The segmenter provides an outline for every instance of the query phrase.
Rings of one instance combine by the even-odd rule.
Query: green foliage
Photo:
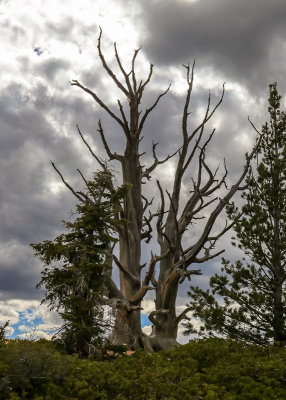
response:
[[[215,331],[221,334],[225,334],[232,338],[238,338],[260,344],[265,344],[269,341],[286,342],[286,322],[285,318],[286,302],[285,291],[286,269],[285,257],[286,247],[286,113],[280,110],[280,103],[281,97],[278,93],[276,84],[270,84],[269,109],[270,121],[265,123],[262,129],[262,135],[257,162],[258,166],[256,175],[252,172],[248,178],[248,189],[241,195],[245,202],[240,211],[232,202],[227,209],[229,218],[235,222],[234,228],[236,235],[232,244],[243,250],[247,258],[233,263],[223,259],[222,264],[223,275],[217,274],[210,279],[210,290],[204,291],[197,287],[191,287],[189,294],[193,300],[189,308],[194,312],[194,316],[200,318],[203,323],[200,333],[210,335]],[[195,332],[193,324],[186,324],[186,333]],[[223,302],[217,300],[217,295],[223,297]]]
[[[45,296],[44,301],[53,309],[57,310],[65,323],[61,330],[61,339],[64,343],[67,351],[72,353],[76,352],[81,356],[87,356],[91,350],[101,344],[103,333],[106,327],[103,317],[102,298],[106,293],[111,272],[111,265],[107,261],[111,247],[116,241],[114,233],[118,226],[125,222],[120,218],[121,204],[128,190],[127,184],[115,189],[113,185],[113,177],[111,171],[105,170],[95,173],[93,181],[86,182],[86,193],[80,193],[84,201],[76,206],[77,218],[72,222],[64,222],[67,232],[60,235],[53,240],[49,240],[36,244],[32,244],[35,253],[43,262],[45,267],[42,273],[42,277],[37,287],[45,286]]]
[[[188,400],[203,399],[214,400],[218,399],[225,400],[239,399],[243,400],[286,399],[286,356],[285,349],[271,346],[263,347],[246,345],[245,343],[219,339],[194,341],[166,352],[147,354],[140,350],[131,356],[123,356],[111,361],[93,361],[63,354],[57,351],[53,343],[41,340],[37,342],[21,341],[12,341],[0,350],[0,399],[26,399],[49,400],[68,399],[72,400],[117,399],[143,400],[148,399]]]
[[[9,325],[9,321],[7,321],[2,325],[0,327],[0,341],[5,340],[6,336],[5,335],[5,331],[6,329]]]

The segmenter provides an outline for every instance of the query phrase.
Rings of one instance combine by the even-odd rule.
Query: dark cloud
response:
[[[50,160],[54,160],[65,173],[70,182],[81,190],[83,185],[81,179],[75,172],[78,167],[84,171],[88,170],[88,163],[80,157],[76,142],[57,131],[52,125],[50,120],[54,109],[60,104],[52,98],[46,86],[38,85],[27,95],[26,88],[18,84],[12,84],[2,91],[0,102],[0,116],[2,133],[0,137],[0,184],[1,188],[0,197],[0,223],[1,227],[0,236],[1,249],[0,272],[0,291],[5,298],[34,298],[38,296],[35,291],[35,285],[40,276],[40,261],[36,269],[29,243],[54,238],[63,228],[61,221],[70,217],[71,210],[75,208],[75,198],[65,187],[54,193],[49,186],[54,182],[60,182],[60,179],[50,164]],[[59,123],[66,110],[58,107]],[[74,122],[68,118],[67,124]],[[74,108],[71,103],[70,111]],[[63,131],[67,128],[63,125]],[[71,130],[75,131],[74,125]]]
[[[32,300],[37,299],[41,300],[42,296],[42,292],[35,289],[36,284],[40,281],[40,272],[41,268],[37,268],[37,270],[27,270],[26,265],[26,261],[22,264],[15,264],[14,267],[10,267],[9,270],[3,270],[2,264],[1,266],[0,275],[0,285],[1,299],[3,300],[16,298],[19,299],[25,299]]]
[[[156,63],[164,65],[169,64],[177,65],[188,60],[196,59],[199,66],[207,66],[211,67],[226,80],[234,80],[253,87],[261,86],[279,78],[278,73],[282,66],[280,61],[285,59],[285,53],[284,48],[286,29],[285,21],[286,17],[286,6],[284,0],[252,0],[200,0],[192,2],[165,0],[151,2],[145,2],[145,7],[142,7],[142,19],[144,23],[142,34],[146,38],[143,42],[145,51],[150,59]]]
[[[33,258],[32,249],[27,246],[22,244],[14,237],[13,240],[3,243],[2,239],[0,249],[1,253],[0,268],[0,286],[1,300],[10,299],[8,298],[34,299],[39,298],[39,293],[35,290],[35,286],[40,279],[40,271],[39,264]]]

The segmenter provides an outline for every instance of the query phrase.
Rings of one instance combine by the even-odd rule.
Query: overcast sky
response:
[[[108,61],[113,65],[113,42],[116,41],[124,63],[128,65],[135,49],[143,45],[137,66],[139,76],[147,76],[149,62],[155,64],[152,84],[146,94],[146,104],[172,83],[171,91],[162,101],[148,123],[141,149],[150,153],[152,140],[159,141],[158,154],[162,156],[171,153],[179,140],[182,106],[186,89],[182,64],[196,60],[195,82],[191,116],[194,122],[199,119],[210,89],[214,100],[219,99],[222,83],[226,83],[225,100],[209,127],[217,126],[217,132],[209,151],[209,163],[216,165],[226,158],[231,179],[242,169],[244,153],[251,148],[255,135],[247,120],[248,114],[259,129],[267,117],[268,84],[277,80],[280,93],[284,98],[286,89],[286,5],[285,0],[67,0],[0,0],[0,92],[0,151],[1,157],[0,190],[0,324],[10,319],[16,334],[24,335],[35,324],[39,332],[58,325],[58,317],[39,305],[42,294],[34,288],[40,278],[41,264],[33,256],[29,243],[52,239],[62,231],[61,221],[69,217],[76,201],[61,183],[50,164],[50,160],[54,161],[70,182],[80,189],[82,184],[76,171],[78,167],[88,178],[98,167],[75,132],[77,123],[97,154],[104,155],[97,134],[97,121],[100,116],[114,152],[122,148],[123,138],[100,109],[79,89],[69,84],[72,79],[77,79],[85,85],[96,90],[111,107],[117,101],[118,93],[102,69],[96,51],[99,26],[103,29],[102,47]],[[208,277],[221,263],[218,259],[202,269],[206,276],[196,279],[196,283],[206,286]],[[163,183],[168,181],[173,170],[171,165],[158,172]],[[218,245],[227,248],[226,256],[232,259],[235,255],[225,240]],[[180,291],[180,305],[185,303],[184,293]],[[146,302],[146,312],[150,311],[151,302]]]

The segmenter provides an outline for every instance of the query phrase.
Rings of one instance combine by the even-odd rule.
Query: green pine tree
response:
[[[262,132],[262,138],[259,150],[257,173],[251,173],[248,179],[249,186],[242,196],[245,202],[240,212],[233,202],[228,207],[228,217],[235,222],[234,229],[236,233],[233,243],[243,250],[246,256],[243,260],[232,263],[223,258],[222,265],[222,275],[217,274],[210,279],[210,290],[205,291],[197,287],[191,287],[188,294],[192,299],[190,306],[194,316],[199,318],[203,324],[199,331],[202,334],[210,335],[216,332],[235,338],[262,344],[270,342],[286,343],[286,262],[285,258],[286,250],[286,112],[280,110],[280,103],[281,97],[278,93],[277,83],[269,85],[270,90],[269,105],[268,109],[270,120],[263,125]],[[197,331],[191,323],[186,323],[186,334]]]
[[[121,204],[129,187],[125,186],[114,189],[112,173],[106,169],[95,174],[93,181],[86,181],[86,193],[79,192],[82,202],[76,206],[77,218],[72,222],[63,221],[67,232],[60,235],[53,240],[49,240],[36,244],[31,244],[36,254],[43,262],[45,267],[42,272],[41,280],[37,287],[45,286],[45,298],[41,301],[48,304],[51,309],[56,309],[64,322],[60,336],[68,352],[77,352],[81,357],[85,357],[91,352],[92,348],[98,348],[102,342],[107,323],[104,319],[102,301],[108,289],[109,279],[111,272],[111,264],[106,261],[108,250],[116,241],[113,233],[123,221],[120,217]]]

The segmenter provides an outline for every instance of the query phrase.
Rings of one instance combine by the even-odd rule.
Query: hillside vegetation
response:
[[[262,347],[221,339],[208,339],[195,341],[168,351],[164,351],[150,355],[140,350],[131,355],[109,350],[102,361],[87,359],[80,359],[75,355],[64,354],[52,342],[41,340],[34,342],[26,340],[2,341],[0,349],[0,399],[28,399],[47,400],[68,399],[72,400],[115,399],[121,400],[128,399],[154,399],[207,400],[222,399],[227,400],[286,399],[286,355],[285,348],[272,346]]]

